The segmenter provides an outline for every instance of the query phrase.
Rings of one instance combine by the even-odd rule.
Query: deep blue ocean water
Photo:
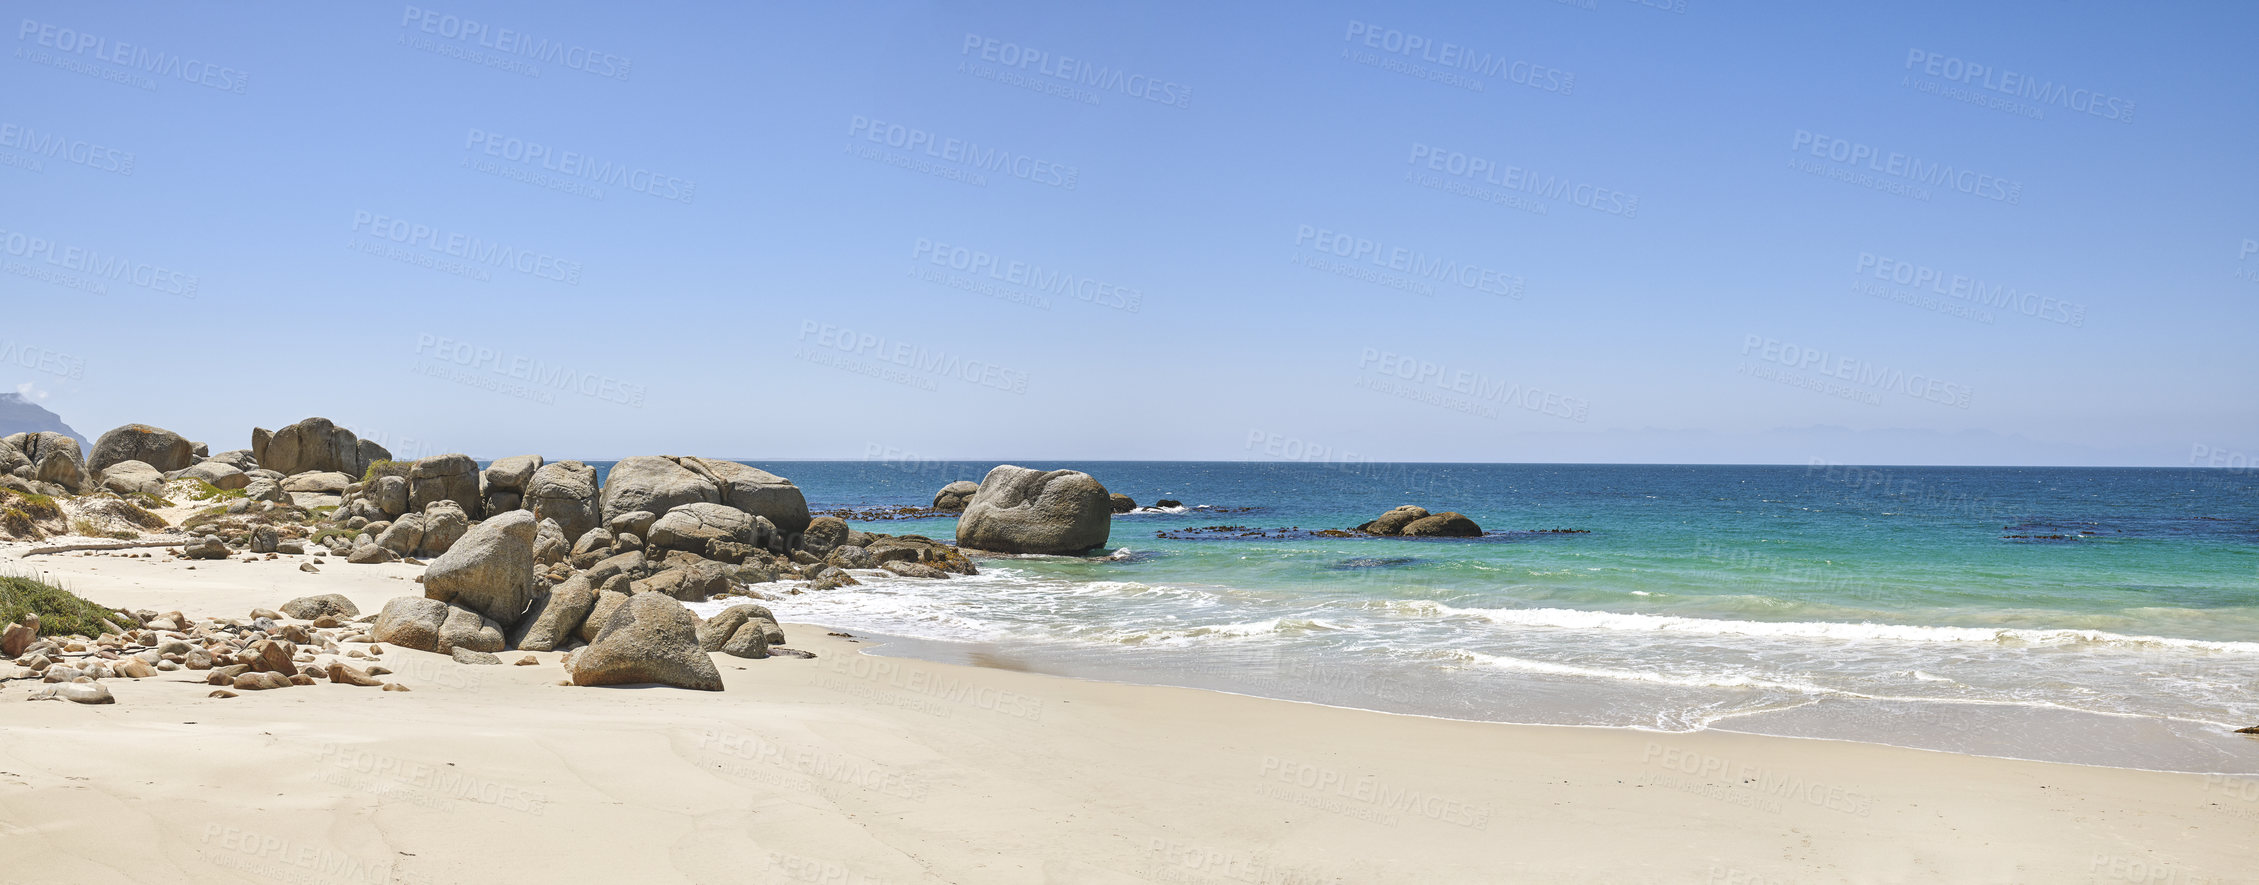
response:
[[[1185,510],[1117,515],[1107,547],[1116,557],[982,558],[982,575],[939,582],[872,578],[862,586],[777,599],[779,616],[902,639],[884,652],[1009,665],[1094,678],[1187,685],[1382,710],[1486,720],[1681,730],[1709,728],[1860,740],[2016,757],[2195,771],[2259,771],[2259,740],[2228,733],[2259,722],[2259,478],[2245,472],[2176,469],[1156,462],[1011,463],[1081,469],[1142,503],[1178,498]],[[945,482],[980,478],[995,462],[750,462],[797,482],[815,509],[927,504]],[[1402,503],[1468,514],[1489,532],[1482,539],[1333,538],[1307,532],[1351,527]],[[951,538],[954,519],[856,522],[861,529]]]

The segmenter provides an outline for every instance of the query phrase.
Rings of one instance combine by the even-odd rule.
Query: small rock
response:
[[[528,654],[515,662],[515,666],[525,666],[538,665],[539,662],[536,656]]]
[[[233,698],[241,696],[238,693],[224,689],[216,689],[206,695],[210,698]]]
[[[460,647],[452,649],[451,658],[458,663],[469,665],[498,665],[502,663],[499,657],[491,653]]]
[[[399,683],[385,683],[382,689],[384,691],[396,691],[403,692],[412,691],[408,687]]]

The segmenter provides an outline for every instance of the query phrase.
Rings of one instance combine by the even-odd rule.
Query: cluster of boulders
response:
[[[1414,537],[1480,537],[1483,530],[1471,519],[1457,512],[1449,511],[1432,514],[1424,508],[1412,505],[1404,505],[1392,509],[1378,518],[1356,527],[1357,531],[1376,535]]]
[[[180,670],[205,672],[214,697],[236,697],[236,693],[325,683],[406,691],[406,686],[377,679],[391,671],[379,665],[360,666],[347,661],[376,661],[384,652],[382,645],[372,644],[356,607],[342,595],[328,594],[291,600],[278,611],[258,609],[244,619],[192,619],[180,612],[115,612],[99,636],[39,636],[40,620],[35,614],[0,631],[0,656],[11,660],[0,679],[35,678],[46,685],[29,697],[108,705],[116,700],[102,680],[147,678]]]

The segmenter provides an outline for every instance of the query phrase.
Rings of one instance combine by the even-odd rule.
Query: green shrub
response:
[[[33,577],[0,575],[0,623],[19,622],[30,614],[37,614],[41,619],[39,634],[43,636],[85,635],[92,638],[106,631],[101,622],[107,620],[120,625],[135,624],[135,620]]]
[[[244,489],[222,490],[208,482],[200,480],[192,480],[194,488],[188,496],[193,500],[201,501],[233,499],[245,497],[246,493]]]
[[[409,472],[412,462],[389,460],[379,460],[371,463],[360,480],[365,485],[371,483],[383,476],[398,476],[405,479],[409,476]]]

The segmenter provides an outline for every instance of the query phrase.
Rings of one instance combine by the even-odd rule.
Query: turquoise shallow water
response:
[[[1375,709],[1488,720],[1680,730],[1715,728],[1863,740],[2007,756],[2194,771],[2259,771],[2259,741],[2227,732],[2259,721],[2259,477],[2222,471],[2141,469],[1227,463],[1024,463],[1082,468],[1143,503],[1174,497],[1188,509],[1116,516],[1109,544],[1117,558],[984,558],[982,575],[943,582],[892,580],[779,600],[779,615],[900,638],[888,651],[1113,679],[1191,685]],[[925,503],[948,480],[980,477],[993,463],[863,462],[752,462],[797,481],[817,509]],[[1481,540],[1329,538],[1303,532],[1351,527],[1404,502],[1468,514],[1491,533]],[[951,537],[954,519],[860,522],[868,530]]]

